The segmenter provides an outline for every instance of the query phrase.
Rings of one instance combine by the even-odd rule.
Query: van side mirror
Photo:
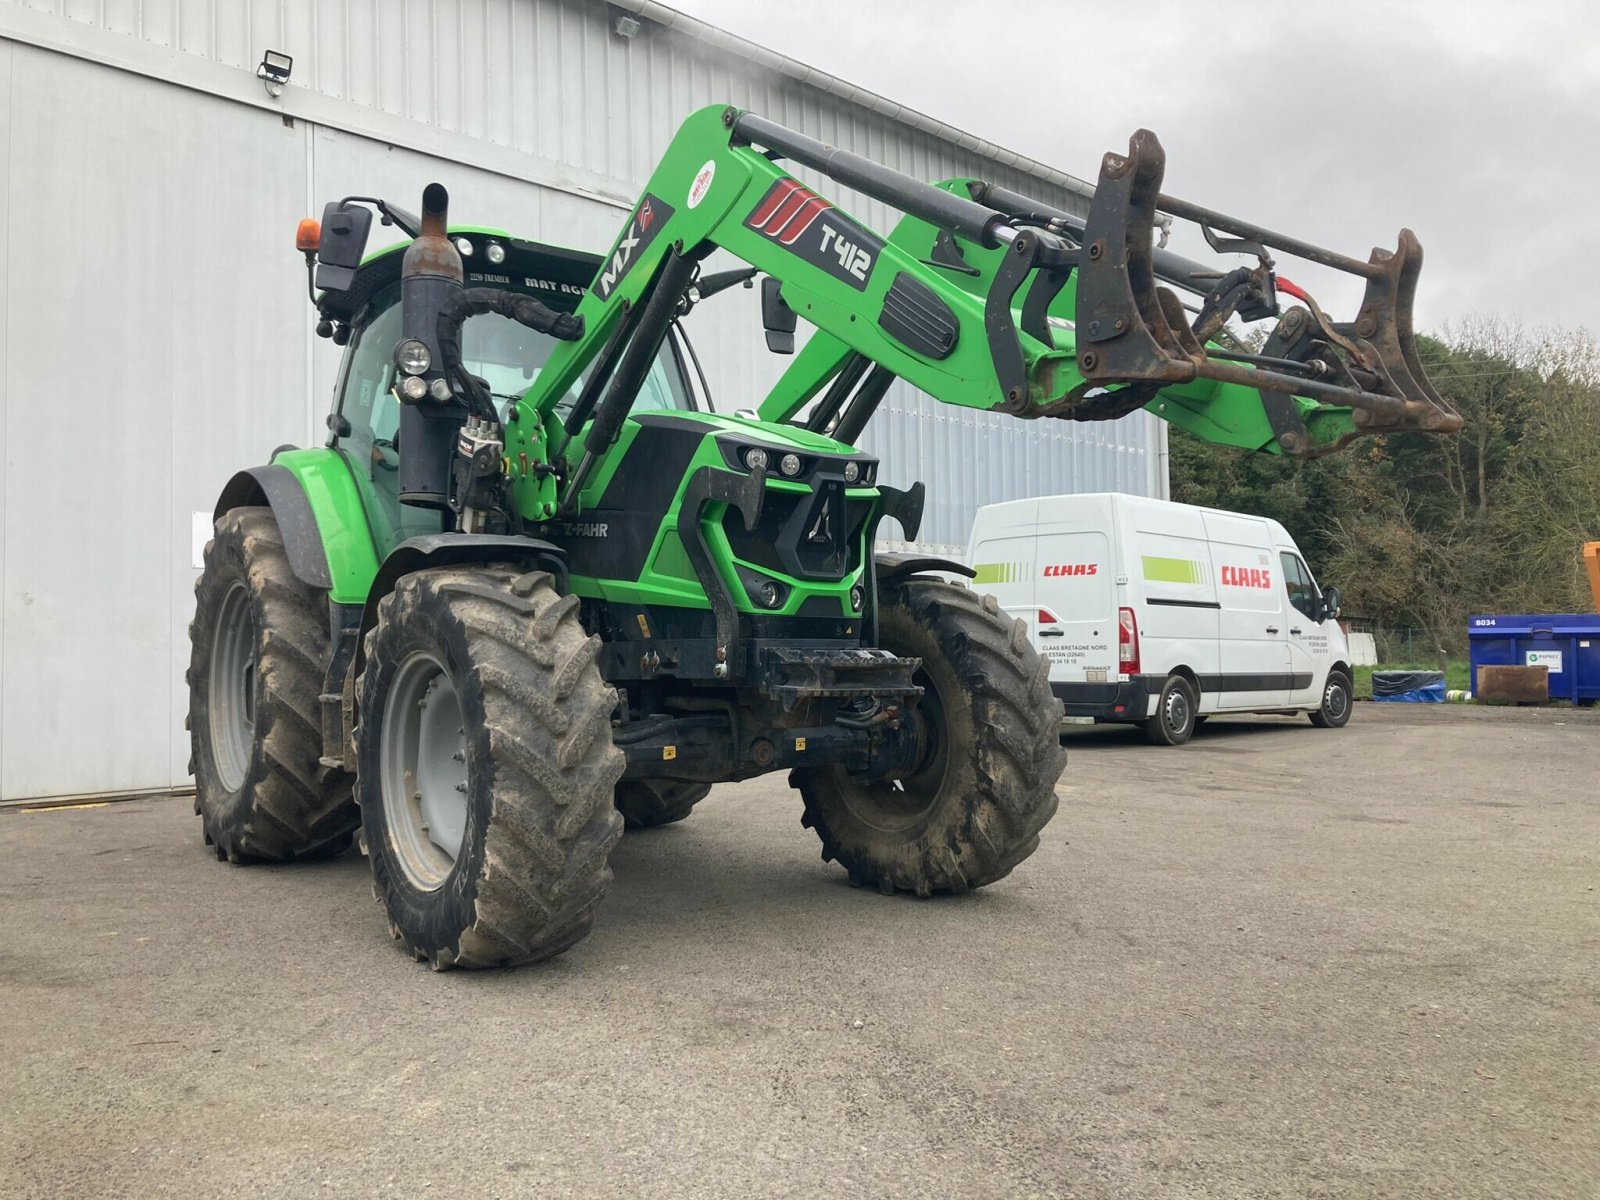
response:
[[[1337,586],[1331,586],[1323,591],[1321,599],[1321,615],[1319,620],[1325,620],[1331,618],[1337,619],[1341,610],[1341,595]]]
[[[359,203],[342,201],[328,203],[324,208],[317,258],[316,287],[325,291],[340,292],[348,290],[364,255],[373,217],[372,210]]]
[[[761,285],[762,319],[769,351],[780,354],[793,354],[795,349],[795,331],[797,327],[797,315],[787,304],[781,295],[781,282],[777,279],[770,276],[763,278]]]

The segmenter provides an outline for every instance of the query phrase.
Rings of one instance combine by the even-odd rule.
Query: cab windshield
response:
[[[531,387],[558,344],[556,339],[501,316],[492,314],[467,320],[462,331],[462,357],[467,370],[485,382],[503,417],[507,402],[520,398]],[[677,361],[670,347],[664,345],[641,387],[632,407],[633,411],[686,409],[690,407]],[[564,417],[570,410],[589,375],[588,368],[555,406],[558,414]]]
[[[376,294],[372,303],[373,316],[362,326],[358,341],[347,352],[347,365],[340,401],[340,414],[348,421],[356,440],[376,439],[380,444],[392,441],[399,423],[399,405],[393,394],[396,372],[391,352],[401,336],[400,289],[398,283]],[[484,381],[502,418],[509,403],[521,397],[538,377],[558,343],[555,339],[495,313],[466,320],[462,332],[462,358],[467,371]],[[692,409],[693,403],[672,341],[664,343],[632,406],[634,411]],[[588,374],[587,370],[555,407],[563,418],[573,405]]]

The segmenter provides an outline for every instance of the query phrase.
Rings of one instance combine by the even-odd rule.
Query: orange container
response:
[[[1600,542],[1591,542],[1584,545],[1583,556],[1592,592],[1596,611],[1600,613]]]

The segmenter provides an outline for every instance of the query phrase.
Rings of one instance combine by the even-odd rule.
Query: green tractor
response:
[[[1409,314],[1421,252],[1411,235],[1362,263],[1160,195],[1161,146],[1141,130],[1126,156],[1107,155],[1087,220],[978,180],[927,185],[736,109],[710,108],[688,118],[604,257],[448,225],[446,189],[427,187],[419,217],[377,198],[346,197],[303,232],[320,332],[346,347],[325,447],[278,450],[268,465],[238,472],[219,496],[192,628],[190,723],[198,814],[217,857],[237,863],[331,857],[360,837],[394,936],[434,968],[531,963],[583,938],[612,880],[607,856],[622,833],[683,820],[712,785],[786,769],[822,851],[861,885],[922,895],[965,892],[1002,878],[1032,853],[1057,804],[1060,706],[1021,623],[951,577],[972,576],[961,562],[874,550],[885,517],[916,539],[924,488],[891,489],[855,442],[895,378],[946,402],[1034,419],[1110,420],[1142,407],[1215,442],[1308,458],[1370,431],[1450,431],[1460,423],[1417,366]],[[791,354],[800,318],[815,331],[755,417],[716,414],[679,320],[694,305],[759,275],[768,347]],[[1274,271],[1269,247],[1364,276],[1368,296],[1354,323],[1339,324]],[[885,240],[785,172],[781,159],[812,168],[908,214]],[[1158,211],[1198,221],[1219,250],[1253,256],[1255,265],[1214,272],[1153,247]],[[1222,349],[1213,340],[1230,316],[1277,321],[1261,354]],[[367,257],[374,215],[411,241]],[[703,275],[701,261],[720,247],[748,267]],[[1279,316],[1280,290],[1306,300]]]

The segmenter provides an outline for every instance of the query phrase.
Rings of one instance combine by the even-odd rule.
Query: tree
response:
[[[1464,430],[1457,436],[1388,435],[1364,439],[1338,455],[1303,464],[1206,445],[1175,432],[1170,442],[1174,499],[1273,517],[1290,529],[1321,579],[1340,584],[1348,612],[1384,625],[1422,627],[1437,646],[1463,647],[1469,612],[1580,611],[1590,603],[1578,552],[1584,540],[1600,539],[1600,353],[1587,331],[1526,331],[1517,324],[1491,317],[1473,317],[1420,344],[1430,379],[1463,416]]]

